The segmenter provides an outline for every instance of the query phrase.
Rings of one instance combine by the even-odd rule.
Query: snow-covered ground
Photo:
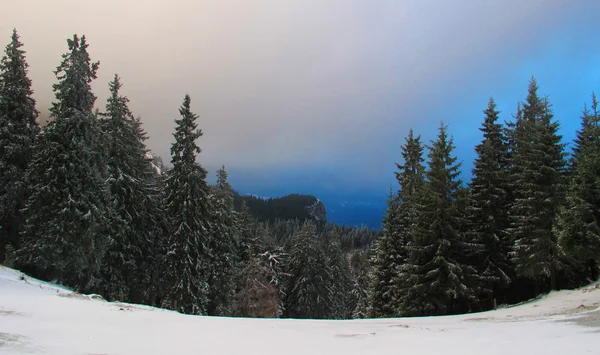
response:
[[[16,271],[0,266],[0,354],[110,354],[175,354],[235,354],[239,355],[324,354],[405,354],[409,355],[430,354],[459,355],[528,354],[600,354],[600,290],[597,285],[574,291],[554,292],[538,301],[496,311],[458,316],[401,319],[330,321],[222,318],[187,316],[173,312],[142,306],[106,302],[96,297],[73,294],[68,290],[27,277]]]

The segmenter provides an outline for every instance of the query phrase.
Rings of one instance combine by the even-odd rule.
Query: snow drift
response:
[[[61,287],[36,280],[11,269],[0,266],[0,354],[178,354],[262,354],[345,354],[439,354],[450,355],[487,354],[600,354],[600,290],[597,284],[578,290],[554,292],[538,300],[517,306],[493,311],[459,316],[331,321],[227,318],[189,316],[150,307],[105,301],[94,295],[81,295]]]

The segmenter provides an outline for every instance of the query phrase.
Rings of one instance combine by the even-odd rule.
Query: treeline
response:
[[[377,234],[373,231],[336,226],[309,218],[288,220],[266,218],[262,222],[251,215],[245,202],[235,209],[235,195],[224,167],[217,171],[217,182],[213,187],[206,183],[207,171],[196,161],[201,149],[196,143],[203,133],[197,123],[198,116],[192,112],[190,96],[186,95],[180,108],[171,149],[171,167],[161,171],[145,146],[146,135],[139,119],[129,109],[129,100],[121,94],[122,83],[117,74],[109,84],[110,95],[103,110],[94,109],[96,98],[90,87],[100,66],[89,57],[86,36],[68,38],[68,48],[55,72],[57,81],[53,86],[55,96],[48,124],[40,128],[23,46],[15,29],[0,64],[0,227],[0,261],[42,279],[69,286],[80,292],[100,294],[107,299],[152,305],[191,314],[263,317],[345,318],[366,310],[368,279],[368,247]],[[307,198],[299,196],[288,199],[297,206]],[[291,215],[298,216],[301,211],[292,208]]]
[[[600,256],[600,118],[596,97],[592,96],[591,109],[584,107],[572,154],[568,157],[548,98],[540,95],[536,81],[531,79],[525,100],[519,103],[513,120],[502,125],[493,98],[484,112],[483,140],[477,147],[472,180],[467,186],[459,179],[461,166],[454,153],[453,141],[443,123],[436,138],[426,147],[411,130],[402,149],[403,165],[397,165],[398,191],[391,194],[381,236],[373,250],[369,315],[374,317],[436,315],[458,313],[495,308],[497,302],[515,303],[551,290],[576,287],[598,278],[598,260]],[[427,163],[425,167],[424,148],[428,149]]]
[[[234,193],[234,204],[236,209],[239,210],[244,202],[248,208],[250,213],[261,222],[265,221],[288,220],[297,219],[303,221],[307,219],[314,219],[316,217],[322,220],[326,220],[325,212],[323,208],[323,216],[313,216],[313,210],[309,207],[314,206],[320,201],[316,197],[308,195],[292,194],[277,198],[262,198],[254,196],[244,196]]]

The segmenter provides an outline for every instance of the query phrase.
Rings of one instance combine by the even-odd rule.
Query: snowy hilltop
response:
[[[82,295],[54,285],[36,280],[15,270],[0,266],[0,349],[3,354],[145,354],[243,354],[247,355],[268,353],[348,355],[357,354],[478,354],[492,355],[497,354],[598,354],[600,350],[600,289],[597,284],[576,290],[554,292],[535,301],[508,308],[480,313],[456,316],[333,321],[231,318],[182,315],[178,313],[145,306],[105,301],[94,295]]]

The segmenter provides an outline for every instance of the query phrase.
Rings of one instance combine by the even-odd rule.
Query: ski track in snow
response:
[[[348,354],[442,354],[446,355],[493,354],[600,354],[600,289],[597,284],[584,289],[554,292],[538,300],[520,305],[487,312],[456,316],[332,321],[328,320],[297,320],[229,318],[189,316],[146,306],[104,301],[97,296],[76,294],[67,289],[22,275],[20,272],[0,266],[0,354],[76,354],[80,355],[153,354],[293,354]]]

